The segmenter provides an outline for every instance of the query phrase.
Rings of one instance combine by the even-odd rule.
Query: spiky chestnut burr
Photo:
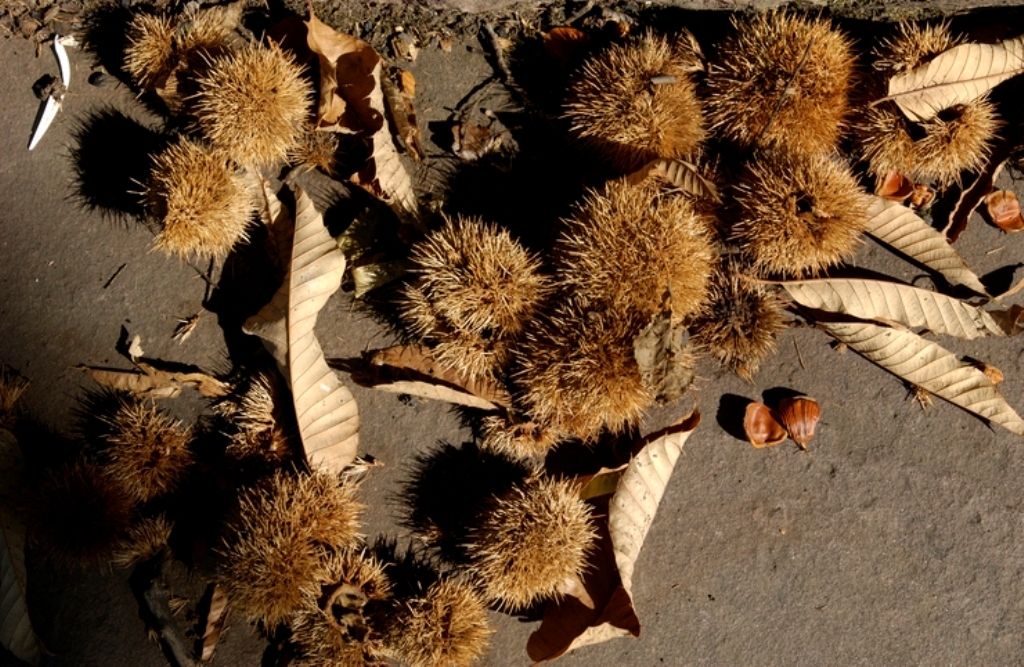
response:
[[[416,288],[422,296],[412,301],[429,304],[431,313],[421,315],[419,309],[423,306],[412,305],[404,310],[412,330],[423,332],[436,328],[437,317],[456,329],[479,334],[491,331],[511,335],[519,333],[537,310],[543,298],[549,291],[548,280],[540,271],[540,261],[528,252],[505,230],[476,218],[460,217],[446,220],[442,228],[433,232],[414,246],[411,257],[419,277]]]
[[[404,600],[397,604],[384,629],[384,645],[386,653],[412,667],[468,667],[476,662],[488,648],[490,636],[493,632],[487,617],[487,606],[477,590],[465,580],[442,578],[431,585],[422,596]]]
[[[992,143],[1001,124],[994,105],[985,96],[969,103],[942,110],[935,118],[919,123],[909,121],[894,103],[888,102],[866,109],[856,124],[857,144],[870,173],[879,178],[895,170],[917,182],[933,183],[943,188],[960,181],[962,172],[978,171],[983,167],[988,157]],[[882,41],[875,51],[875,67],[889,75],[905,73],[928,63],[931,59],[961,43],[960,39],[951,32],[947,23],[925,26],[905,22],[900,24],[899,33]]]
[[[730,235],[749,261],[752,271],[759,274],[777,274],[799,277],[811,275],[841,262],[855,251],[866,222],[867,199],[849,169],[835,158],[819,154],[811,156],[795,153],[777,152],[758,156],[750,163],[736,188],[737,219],[734,223]]]
[[[517,459],[542,458],[556,447],[560,439],[558,434],[552,429],[533,422],[517,422],[503,416],[488,416],[483,419],[481,428],[482,448]]]
[[[111,413],[97,415],[102,424],[99,443],[101,463],[108,474],[119,481],[136,502],[144,503],[172,491],[195,459],[191,446],[193,437],[192,430],[156,407],[152,402],[127,394],[120,394]]]
[[[706,298],[708,280],[718,257],[711,239],[711,220],[696,209],[689,198],[660,193],[655,184],[633,186],[623,179],[609,181],[602,190],[590,191],[566,224],[566,229],[556,244],[555,253],[560,283],[567,291],[587,304],[602,305],[612,310],[635,314],[647,319],[662,311],[667,296],[673,319],[678,322],[699,312]]]
[[[694,323],[692,330],[694,344],[711,354],[717,361],[750,382],[764,360],[776,350],[776,338],[786,327],[779,298],[769,288],[744,276],[739,262],[730,259],[716,272],[711,284],[708,312]]]
[[[277,472],[266,484],[249,489],[240,496],[238,514],[227,524],[225,541],[220,551],[223,556],[220,577],[237,607],[251,622],[261,621],[271,628],[284,622],[300,608],[307,596],[319,596],[321,558],[325,548],[345,548],[354,545],[358,539],[358,517],[362,507],[354,498],[354,485],[339,483],[335,476],[326,473],[296,474]]]
[[[155,14],[139,13],[130,22],[127,32],[128,46],[125,51],[125,69],[136,84],[143,89],[151,89],[161,84],[176,66],[175,29],[174,21],[168,16]]]
[[[514,381],[521,389],[520,400],[531,419],[569,437],[574,437],[593,442],[604,429],[617,433],[639,423],[645,410],[653,404],[654,396],[644,384],[634,354],[633,342],[644,324],[620,312],[590,309],[570,299],[551,316],[538,322],[527,332],[517,351]]]
[[[137,522],[129,529],[127,534],[117,545],[111,558],[111,564],[117,567],[128,568],[149,560],[153,558],[166,548],[174,525],[162,514],[154,517],[144,518]]]
[[[86,460],[48,471],[34,491],[27,508],[31,527],[29,537],[50,560],[66,565],[89,566],[101,565],[109,560],[131,526],[132,498],[120,485],[99,466]]]
[[[832,151],[842,133],[849,108],[848,94],[854,75],[855,60],[849,39],[824,19],[814,19],[783,12],[768,12],[733,19],[733,34],[721,44],[719,60],[711,65],[707,81],[709,92],[706,109],[713,130],[743,148],[782,148],[806,154]]]
[[[466,549],[470,559],[470,570],[480,580],[485,598],[506,609],[523,609],[540,600],[558,598],[569,580],[582,578],[588,552],[592,549],[596,535],[589,505],[579,498],[578,488],[568,481],[542,478],[532,480],[493,500],[487,512],[482,514],[479,524],[472,529]]]
[[[308,599],[292,621],[292,643],[299,649],[299,665],[341,667],[374,664],[382,655],[380,630],[371,626],[371,619],[367,614],[368,604],[390,598],[390,583],[385,574],[383,564],[372,556],[355,549],[329,552],[321,563],[320,579],[322,584],[318,597]]]
[[[571,82],[564,116],[571,123],[570,132],[594,153],[602,157],[622,173],[628,173],[657,158],[686,158],[696,152],[706,135],[701,107],[693,77],[694,72],[703,70],[699,48],[688,32],[671,39],[648,32],[628,44],[615,45],[585,62]]]
[[[312,87],[292,58],[275,45],[246,47],[214,59],[204,74],[196,80],[200,89],[192,103],[199,127],[215,147],[221,149],[239,163],[248,166],[273,165],[286,159],[299,143],[312,98]]]
[[[153,215],[162,224],[154,244],[166,253],[183,259],[193,256],[225,257],[235,245],[247,239],[247,228],[251,223],[256,209],[241,174],[237,172],[225,155],[195,141],[182,137],[178,142],[170,145],[154,159],[147,195]]]

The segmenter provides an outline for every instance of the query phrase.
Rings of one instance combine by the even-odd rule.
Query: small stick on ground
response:
[[[500,39],[496,33],[491,21],[484,21],[483,28],[488,37],[489,42],[498,68],[500,72],[503,83],[511,87],[515,85],[504,50],[500,43]]]
[[[800,365],[803,370],[807,370],[803,359],[797,342],[795,337],[793,341],[798,360]]]
[[[566,25],[571,25],[581,19],[593,9],[595,3],[594,0],[587,0],[583,7],[581,8],[565,20]]]
[[[197,667],[189,648],[175,620],[170,607],[170,596],[163,578],[163,569],[167,560],[167,553],[161,553],[153,558],[137,565],[129,579],[129,585],[139,604],[140,616],[150,630],[155,632],[165,656],[173,667]]]

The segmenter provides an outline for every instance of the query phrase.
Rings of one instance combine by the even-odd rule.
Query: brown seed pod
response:
[[[520,399],[527,413],[534,422],[546,425],[559,433],[593,442],[604,428],[616,434],[639,423],[644,413],[654,403],[654,396],[644,384],[634,353],[633,342],[643,325],[637,321],[614,311],[590,310],[571,300],[561,306],[551,317],[536,321],[517,350],[514,380],[522,389]]]
[[[706,350],[722,364],[750,382],[762,362],[775,351],[777,337],[786,327],[781,304],[775,293],[762,284],[744,276],[738,261],[729,258],[713,276],[710,290],[708,311],[691,326],[695,344]]]
[[[744,148],[782,148],[804,154],[832,151],[841,135],[849,108],[848,93],[854,74],[855,60],[849,39],[824,19],[815,19],[782,12],[770,12],[733,18],[734,34],[721,46],[719,59],[710,69],[707,83],[709,94],[706,107],[713,130]]]
[[[912,175],[916,181],[933,182],[942,188],[960,182],[962,172],[979,172],[986,164],[996,133],[1001,125],[994,105],[986,96],[966,104],[943,110],[936,117],[920,124],[925,136],[915,142],[916,162]]]
[[[567,580],[580,578],[586,565],[586,555],[593,547],[596,534],[592,521],[590,505],[580,500],[577,487],[566,481],[550,479],[537,479],[515,487],[505,495],[494,499],[488,511],[483,514],[479,524],[471,530],[466,548],[471,570],[480,580],[485,597],[505,609],[522,609],[540,600],[559,597]]]
[[[126,394],[121,394],[112,413],[98,416],[106,427],[101,435],[102,465],[110,476],[120,481],[123,487],[136,501],[144,503],[172,491],[195,459],[191,448],[192,430],[159,409],[150,401]]]
[[[705,303],[709,279],[718,257],[711,240],[711,220],[696,210],[690,199],[680,196],[660,195],[655,185],[631,185],[624,179],[607,182],[603,190],[589,192],[566,224],[566,229],[555,248],[559,280],[566,290],[585,303],[595,307],[599,306],[649,319],[662,311],[667,293],[674,323],[699,313]]]
[[[153,213],[163,226],[155,240],[155,245],[166,253],[184,259],[194,255],[221,258],[226,256],[235,245],[247,239],[246,229],[251,224],[256,208],[242,178],[224,154],[214,151],[202,144],[183,137],[155,157],[147,195]]]
[[[354,499],[355,485],[339,482],[334,475],[318,472],[294,475],[278,472],[264,485],[247,490],[240,496],[238,514],[227,524],[225,542],[220,551],[223,557],[220,576],[233,602],[250,621],[261,621],[271,628],[285,621],[302,606],[305,596],[319,596],[322,554],[325,548],[345,548],[355,545],[358,539],[358,517],[363,507]]]
[[[875,69],[891,74],[905,73],[917,68],[944,52],[960,44],[962,40],[951,32],[949,23],[945,22],[929,25],[908,21],[900,21],[896,34],[882,39],[873,50],[875,57],[873,65]]]
[[[571,124],[570,132],[622,173],[628,173],[657,158],[686,158],[695,153],[706,134],[693,73],[703,70],[699,48],[691,36],[684,32],[673,41],[648,32],[631,43],[613,46],[584,63],[571,82],[565,115]]]
[[[131,525],[132,498],[115,480],[94,463],[82,461],[48,472],[36,488],[26,506],[31,526],[29,537],[50,560],[66,565],[89,566],[101,565],[109,561],[120,541],[127,535]]]
[[[248,166],[272,165],[284,160],[299,143],[312,98],[312,87],[292,58],[275,45],[246,47],[214,59],[205,74],[197,79],[199,91],[194,100],[194,110],[200,128],[213,145],[222,150],[238,163]]]
[[[384,643],[387,654],[412,667],[435,667],[439,665],[450,667],[467,667],[476,663],[488,648],[490,636],[493,632],[488,620],[486,604],[474,587],[463,580],[443,578],[431,585],[423,596],[404,601],[396,606],[394,613],[388,616]]]
[[[820,417],[820,405],[814,399],[804,396],[799,396],[782,399],[779,405],[778,416],[789,435],[802,449],[806,450],[806,444],[814,438],[816,426]]]
[[[308,124],[303,129],[300,139],[289,155],[288,160],[293,163],[305,166],[308,170],[319,169],[329,176],[335,176],[337,167],[337,154],[339,146],[338,134],[330,131],[320,131]]]
[[[751,402],[746,409],[744,419],[744,431],[749,442],[756,448],[763,448],[778,445],[787,438],[787,432],[775,412],[762,403],[758,402]]]
[[[988,195],[985,199],[986,211],[993,224],[1006,232],[1019,231],[1024,228],[1024,221],[1016,194],[1012,191],[1002,190],[997,190]]]
[[[839,263],[854,253],[860,241],[860,234],[866,223],[867,199],[849,169],[835,159],[823,155],[809,156],[781,152],[771,156],[761,155],[751,163],[736,190],[738,215],[731,232],[731,239],[738,244],[756,272],[801,277],[811,275]]]

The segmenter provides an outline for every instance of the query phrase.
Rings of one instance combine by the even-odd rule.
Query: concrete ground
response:
[[[1024,441],[939,400],[926,411],[909,399],[902,383],[855,354],[834,352],[823,332],[796,328],[781,336],[780,349],[750,385],[703,362],[695,400],[705,419],[685,447],[637,564],[634,577],[635,605],[644,629],[639,640],[618,639],[561,657],[563,665],[800,664],[1020,664],[1024,651]],[[178,318],[200,312],[206,286],[194,268],[151,251],[152,232],[130,218],[88,209],[76,195],[76,148],[93,150],[105,168],[84,178],[123,177],[122,167],[149,135],[123,119],[156,129],[159,124],[123,85],[96,88],[85,83],[93,64],[88,54],[72,49],[73,83],[57,121],[35,151],[25,150],[39,103],[30,89],[39,76],[58,72],[50,52],[36,58],[28,41],[0,40],[0,90],[4,90],[0,126],[0,359],[32,381],[24,402],[32,436],[21,438],[28,460],[40,459],[70,426],[77,399],[91,382],[73,367],[79,363],[128,367],[114,350],[122,327],[141,336],[146,355],[224,371],[229,366],[225,335],[213,314],[203,312],[194,335],[183,345],[170,340]],[[29,604],[36,631],[51,653],[44,664],[71,667],[155,667],[167,664],[157,645],[148,641],[124,571],[65,571],[48,566],[28,551]],[[472,437],[448,406],[353,387],[362,417],[361,449],[384,463],[364,484],[367,535],[402,536],[396,494],[415,454]],[[804,453],[791,442],[762,451],[735,437],[738,397],[757,398],[778,387],[816,396],[823,408],[818,434]],[[450,53],[426,47],[414,64],[421,128],[446,121],[453,105],[493,71],[480,44],[463,34]],[[338,293],[320,316],[318,334],[328,357],[349,357],[390,342],[383,328],[345,293]],[[979,275],[1024,261],[1024,235],[1005,235],[976,217],[956,246]],[[1001,388],[1011,404],[1024,409],[1024,342],[1008,339],[950,342],[952,350],[993,363],[1007,376]],[[537,624],[494,612],[494,644],[482,665],[528,665],[525,644]],[[259,664],[263,643],[241,619],[232,618],[213,664],[239,667]],[[921,272],[867,241],[854,262],[908,282]],[[195,597],[203,584],[180,569],[175,592]],[[652,414],[651,428],[682,413],[682,405]],[[516,195],[498,187],[495,198]]]

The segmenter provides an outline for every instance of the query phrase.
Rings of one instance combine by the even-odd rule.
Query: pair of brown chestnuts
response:
[[[747,406],[744,419],[744,431],[749,442],[756,448],[768,447],[780,444],[788,437],[794,440],[806,452],[806,444],[813,439],[820,416],[820,406],[816,400],[805,395],[781,399],[777,411],[760,402],[752,402]]]

